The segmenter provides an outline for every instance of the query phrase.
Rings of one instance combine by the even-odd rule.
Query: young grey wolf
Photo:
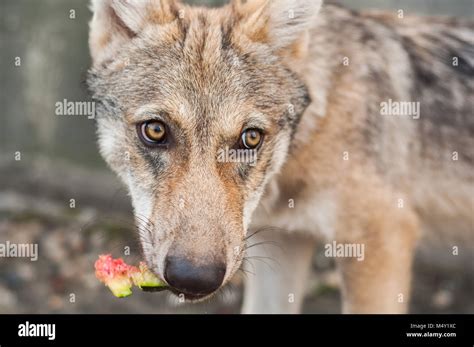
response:
[[[245,287],[243,312],[298,312],[304,295],[305,285],[316,243],[324,237],[329,246],[342,245],[342,253],[333,250],[342,281],[343,312],[406,312],[410,292],[411,268],[417,241],[423,233],[459,240],[443,249],[446,253],[472,250],[464,240],[473,240],[474,22],[468,19],[413,17],[398,11],[391,13],[360,13],[316,0],[258,0],[234,1],[221,8],[192,7],[172,0],[93,0],[92,7],[94,13],[90,28],[90,48],[93,62],[88,81],[97,106],[99,143],[102,156],[129,188],[145,258],[151,268],[176,291],[190,300],[205,300],[227,283],[246,260],[252,263]],[[257,158],[251,163],[244,160],[218,160],[222,150],[257,151]],[[259,256],[269,256],[277,265],[267,266]],[[347,251],[347,244],[356,246],[357,255]]]

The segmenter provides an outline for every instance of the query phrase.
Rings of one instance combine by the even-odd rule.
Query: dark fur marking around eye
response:
[[[232,46],[232,28],[231,24],[227,24],[225,23],[221,25],[221,49],[225,51],[231,48]]]
[[[157,177],[161,175],[164,171],[166,166],[164,161],[160,158],[160,156],[155,153],[151,153],[153,152],[141,146],[138,146],[138,150],[141,156],[145,159],[149,166],[152,170],[155,177]]]
[[[184,19],[180,19],[182,20],[178,20],[178,24],[182,37],[180,42],[181,44],[182,49],[185,45],[186,40],[187,40],[189,28],[189,23]]]
[[[247,179],[252,168],[253,167],[249,165],[244,163],[242,163],[238,166],[237,171],[241,180],[244,181]]]
[[[298,90],[298,95],[291,100],[291,104],[292,104],[294,108],[293,110],[287,109],[285,113],[284,118],[291,129],[291,138],[293,138],[294,134],[301,119],[308,106],[311,104],[312,100],[308,90],[305,85],[301,84]]]
[[[245,182],[255,170],[257,170],[262,173],[267,172],[271,164],[271,160],[266,160],[264,164],[260,163],[257,155],[257,160],[255,164],[244,163],[240,163],[237,169],[238,174],[241,181],[241,182]],[[262,180],[264,179],[265,175],[262,175]]]

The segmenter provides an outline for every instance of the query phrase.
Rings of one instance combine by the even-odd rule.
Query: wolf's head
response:
[[[90,46],[93,62],[88,81],[99,111],[98,130],[101,153],[110,166],[126,184],[131,195],[145,258],[151,268],[178,292],[191,299],[203,298],[214,292],[230,278],[240,266],[245,248],[245,238],[251,215],[258,203],[266,183],[280,168],[284,162],[300,117],[309,103],[308,91],[292,68],[305,54],[309,27],[321,4],[314,0],[262,0],[236,1],[220,9],[197,8],[166,0],[94,0],[92,7],[94,13],[90,31]]]

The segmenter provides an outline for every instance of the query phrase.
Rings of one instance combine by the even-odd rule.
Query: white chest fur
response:
[[[251,228],[256,229],[264,227],[273,227],[284,230],[290,233],[302,233],[314,235],[320,237],[322,236],[328,239],[333,239],[337,220],[338,210],[337,197],[335,191],[329,190],[318,192],[311,196],[299,199],[298,198],[282,201],[276,182],[271,182],[267,188],[266,192],[252,217]]]

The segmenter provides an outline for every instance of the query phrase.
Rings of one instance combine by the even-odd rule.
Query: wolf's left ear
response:
[[[112,58],[119,51],[120,47],[130,41],[143,30],[146,25],[151,24],[156,24],[160,25],[170,22],[176,18],[176,5],[174,0],[91,0],[91,9],[93,13],[93,17],[90,23],[89,44],[93,63],[97,64]]]
[[[298,46],[304,45],[309,29],[313,23],[322,5],[322,0],[234,0],[233,7],[240,19],[238,30],[253,41],[267,43],[276,50],[282,51],[289,50],[297,54]]]

